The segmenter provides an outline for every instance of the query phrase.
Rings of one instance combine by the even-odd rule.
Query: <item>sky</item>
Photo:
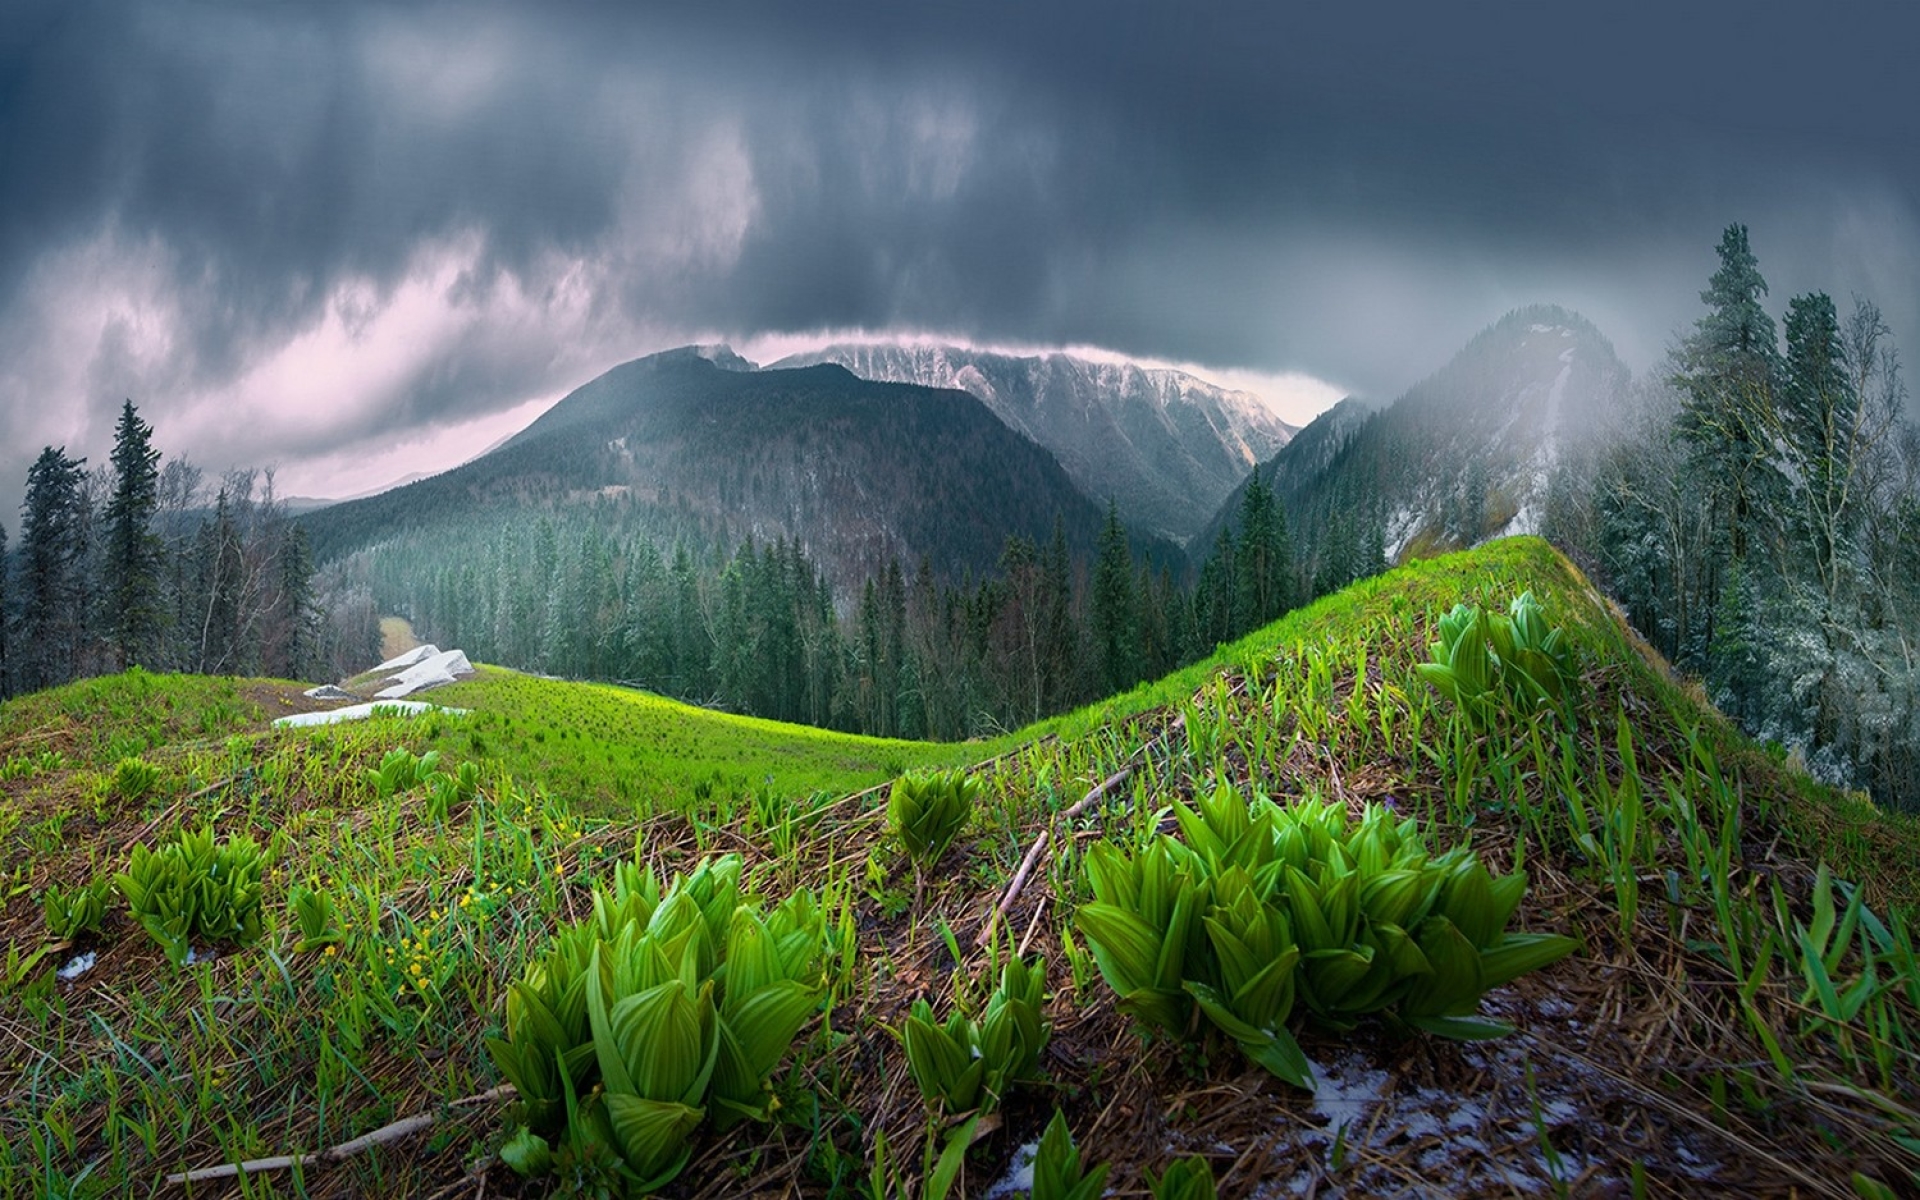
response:
[[[1722,227],[1747,223],[1776,315],[1803,290],[1878,302],[1910,360],[1920,350],[1920,8],[1882,4],[1344,4],[841,0],[498,4],[109,3],[9,0],[0,10],[0,522],[14,528],[25,466],[44,444],[104,462],[121,402],[135,402],[164,452],[204,467],[273,466],[281,494],[343,496],[478,453],[608,366],[688,340],[789,347],[831,333],[945,335],[977,344],[1098,347],[1262,388],[1291,420],[1348,393],[1390,400],[1512,307],[1546,301],[1580,310],[1642,371],[1694,320]]]

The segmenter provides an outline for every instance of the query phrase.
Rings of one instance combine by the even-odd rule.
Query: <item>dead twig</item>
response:
[[[432,1127],[440,1118],[440,1112],[428,1112],[405,1118],[330,1148],[309,1154],[285,1155],[225,1164],[171,1174],[164,1181],[170,1185],[193,1183],[338,1161],[375,1147],[397,1141]],[[511,1085],[503,1084],[486,1092],[452,1101],[445,1107],[449,1109],[479,1105],[514,1096],[515,1091]]]
[[[1164,742],[1175,728],[1184,728],[1184,716],[1177,718],[1152,740],[1144,744],[1116,771],[1087,792],[1081,799],[1058,815],[1057,820],[1071,821],[1092,805],[1102,800],[1131,778],[1153,746]],[[1051,827],[1041,831],[1010,882],[1007,889],[975,939],[975,948],[984,947],[993,935],[999,920],[1006,916],[1021,893],[1034,869],[1053,841]]]

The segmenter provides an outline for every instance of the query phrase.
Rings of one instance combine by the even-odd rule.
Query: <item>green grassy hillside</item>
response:
[[[988,744],[882,742],[710,713],[635,693],[491,671],[430,697],[469,712],[277,732],[267,722],[306,704],[293,683],[128,674],[0,706],[0,938],[0,1195],[542,1195],[502,1162],[521,1111],[484,1039],[507,1032],[508,993],[564,930],[634,893],[611,883],[635,859],[665,878],[737,853],[750,894],[818,897],[823,998],[772,1075],[773,1120],[694,1127],[690,1159],[664,1195],[931,1195],[944,1160],[956,1195],[984,1196],[1059,1109],[1086,1159],[1111,1164],[1110,1188],[1138,1196],[1178,1157],[1204,1158],[1224,1195],[1641,1194],[1902,1195],[1920,1186],[1920,971],[1912,923],[1920,888],[1920,828],[1809,782],[1747,744],[1637,647],[1582,577],[1542,542],[1520,539],[1407,567],[1315,604],[1178,675]],[[1372,1016],[1341,1032],[1297,1005],[1287,1023],[1320,1085],[1311,1093],[1280,1080],[1199,1017],[1181,1036],[1149,1031],[1117,1003],[1087,935],[1092,847],[1202,837],[1178,807],[1204,808],[1222,786],[1303,812],[1306,801],[1417,818],[1432,850],[1469,845],[1497,872],[1528,872],[1511,931],[1571,936],[1578,950],[1489,993],[1476,1011],[1514,1028],[1493,1041],[1453,1041]],[[127,869],[136,851],[202,828],[261,847],[259,926],[227,938],[187,937],[194,961],[176,966],[116,897],[95,930],[54,938],[42,902]],[[917,999],[983,1016],[989,963],[1017,950],[1042,959],[1049,1040],[1029,1080],[970,1125],[923,1102],[899,1038]],[[1469,719],[1415,671],[1457,600],[1500,608],[1530,589],[1577,651],[1568,720],[1497,705]],[[888,829],[885,783],[901,770],[966,765],[981,797],[951,850],[917,870]],[[170,1174],[339,1147],[378,1130],[377,1146],[229,1178],[169,1186]],[[444,780],[410,784],[411,756],[438,753]],[[567,1170],[605,1168],[605,1149],[563,1157]]]

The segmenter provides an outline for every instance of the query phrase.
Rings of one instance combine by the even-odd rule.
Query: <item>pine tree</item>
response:
[[[308,537],[304,527],[294,526],[282,544],[279,557],[279,619],[283,626],[280,639],[281,661],[267,664],[268,671],[296,679],[306,678],[317,669],[318,632],[313,585],[313,567]]]
[[[151,446],[152,427],[138,417],[136,408],[127,400],[116,428],[115,443],[111,458],[114,475],[113,493],[105,509],[106,630],[117,664],[123,668],[138,663],[152,664],[152,656],[158,653],[164,610],[162,596],[163,547],[152,526],[158,503],[158,451]]]
[[[1120,522],[1112,500],[1101,536],[1093,583],[1092,608],[1092,631],[1102,687],[1107,695],[1127,689],[1139,680],[1138,621],[1133,564],[1126,531]]]
[[[1778,495],[1769,462],[1776,423],[1774,397],[1778,355],[1774,323],[1760,302],[1768,290],[1751,250],[1745,225],[1728,226],[1718,248],[1720,264],[1701,297],[1708,310],[1682,349],[1683,372],[1678,380],[1686,395],[1676,421],[1676,432],[1691,447],[1691,464],[1708,483],[1717,522],[1727,529],[1731,557],[1745,559],[1757,519]]]
[[[1218,534],[1212,550],[1202,567],[1195,589],[1194,605],[1195,637],[1200,651],[1209,652],[1216,646],[1234,639],[1240,627],[1234,611],[1238,590],[1236,579],[1236,550],[1230,529],[1223,524]]]
[[[1239,536],[1236,549],[1235,620],[1230,636],[1236,636],[1272,622],[1292,607],[1290,580],[1292,569],[1292,551],[1284,514],[1272,490],[1255,471],[1249,478],[1242,499]]]
[[[7,555],[7,534],[4,524],[0,524],[0,700],[10,697],[12,693],[8,635],[12,619],[9,603],[8,586],[10,567]]]
[[[1841,558],[1851,539],[1856,505],[1850,492],[1859,398],[1846,375],[1837,316],[1831,299],[1822,292],[1793,298],[1785,324],[1787,349],[1780,386],[1780,416],[1788,458],[1796,478],[1794,511],[1811,553],[1809,557],[1819,588],[1830,601],[1839,598]]]
[[[1063,517],[1057,512],[1052,534],[1041,560],[1042,580],[1042,607],[1041,654],[1043,706],[1048,712],[1065,710],[1077,693],[1075,675],[1079,654],[1079,631],[1074,617],[1072,564],[1067,542]]]
[[[84,629],[81,597],[85,594],[79,570],[85,556],[81,459],[69,459],[61,448],[45,447],[29,470],[21,527],[22,588],[17,679],[28,692],[68,681],[76,676]]]

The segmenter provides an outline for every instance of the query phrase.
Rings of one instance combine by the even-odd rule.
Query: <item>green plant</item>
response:
[[[1297,997],[1322,1025],[1345,1031],[1370,1012],[1436,1035],[1460,1038],[1497,1036],[1509,1028],[1473,1016],[1485,991],[1570,954],[1577,944],[1563,936],[1504,932],[1526,888],[1523,871],[1496,880],[1465,847],[1431,858],[1415,821],[1373,806],[1354,824],[1340,804],[1302,800],[1284,811],[1261,796],[1247,802],[1225,786],[1192,807],[1177,803],[1174,812],[1187,843],[1158,834],[1132,855],[1110,844],[1095,845],[1085,864],[1096,901],[1081,907],[1076,919],[1121,1007],[1178,1036],[1188,1035],[1194,1004],[1256,1062],[1297,1087],[1313,1088],[1310,1067],[1286,1025]]]
[[[1193,1002],[1184,985],[1187,954],[1194,948],[1200,907],[1205,903],[1210,883],[1170,839],[1157,838],[1132,855],[1110,843],[1097,843],[1086,856],[1084,867],[1095,900],[1079,908],[1075,918],[1102,974],[1118,998],[1119,1006],[1148,1023],[1179,1035],[1189,1028]]]
[[[1478,605],[1458,604],[1439,620],[1440,640],[1430,645],[1431,661],[1415,667],[1423,678],[1454,702],[1475,729],[1484,728],[1502,703],[1523,717],[1543,708],[1565,715],[1579,674],[1577,659],[1563,629],[1551,625],[1530,590],[1515,598],[1506,615],[1485,613]]]
[[[338,927],[332,895],[324,889],[294,884],[288,890],[288,907],[301,931],[301,939],[296,943],[295,952],[300,953],[338,944],[344,940],[344,934]]]
[[[796,893],[764,915],[758,902],[742,896],[738,855],[704,862],[663,892],[654,873],[633,862],[617,867],[610,887],[595,887],[590,916],[557,934],[550,949],[508,993],[508,1037],[488,1039],[489,1054],[520,1093],[520,1127],[502,1149],[503,1160],[529,1175],[589,1164],[627,1189],[653,1190],[677,1175],[689,1158],[691,1133],[709,1116],[717,1127],[770,1117],[775,1105],[767,1080],[823,997],[824,918],[812,893]]]
[[[426,814],[431,821],[443,824],[447,821],[454,806],[470,802],[479,792],[479,768],[474,762],[464,762],[458,767],[457,772],[451,775],[443,771],[433,770],[419,777],[418,781],[426,789]],[[437,752],[431,752],[426,758],[437,759]]]
[[[1050,1029],[1042,1014],[1045,973],[1042,961],[1031,965],[1014,956],[1004,966],[999,983],[976,1022],[957,1007],[943,1025],[935,1022],[930,1004],[923,998],[916,1001],[900,1033],[911,1075],[927,1102],[940,1104],[950,1116],[994,1109],[1011,1084],[1034,1078]]]
[[[68,940],[84,933],[97,932],[105,916],[108,902],[112,896],[113,879],[102,877],[69,890],[54,883],[48,886],[41,898],[43,914],[48,933],[55,940]]]
[[[242,834],[217,845],[210,826],[198,832],[183,831],[177,839],[152,852],[143,844],[135,845],[127,870],[114,878],[136,921],[159,943],[175,966],[185,962],[193,938],[240,943],[253,941],[260,934],[261,874],[265,859],[256,841]]]
[[[930,868],[943,856],[968,820],[982,785],[961,770],[906,773],[897,779],[891,789],[887,810],[888,824],[918,868]]]
[[[406,792],[424,782],[437,771],[440,755],[438,751],[431,751],[423,756],[416,756],[404,748],[394,748],[384,755],[378,768],[368,770],[368,776],[379,799]]]
[[[1199,1156],[1191,1156],[1176,1160],[1158,1177],[1148,1170],[1147,1183],[1153,1200],[1216,1200],[1216,1183],[1209,1160]]]
[[[1030,1200],[1095,1200],[1102,1195],[1110,1166],[1104,1163],[1089,1167],[1084,1164],[1082,1155],[1075,1146],[1064,1115],[1056,1109],[1037,1146],[1032,1166],[1033,1176]]]
[[[137,757],[123,757],[116,763],[112,778],[112,790],[123,800],[131,804],[141,800],[157,786],[160,776],[159,769]]]

